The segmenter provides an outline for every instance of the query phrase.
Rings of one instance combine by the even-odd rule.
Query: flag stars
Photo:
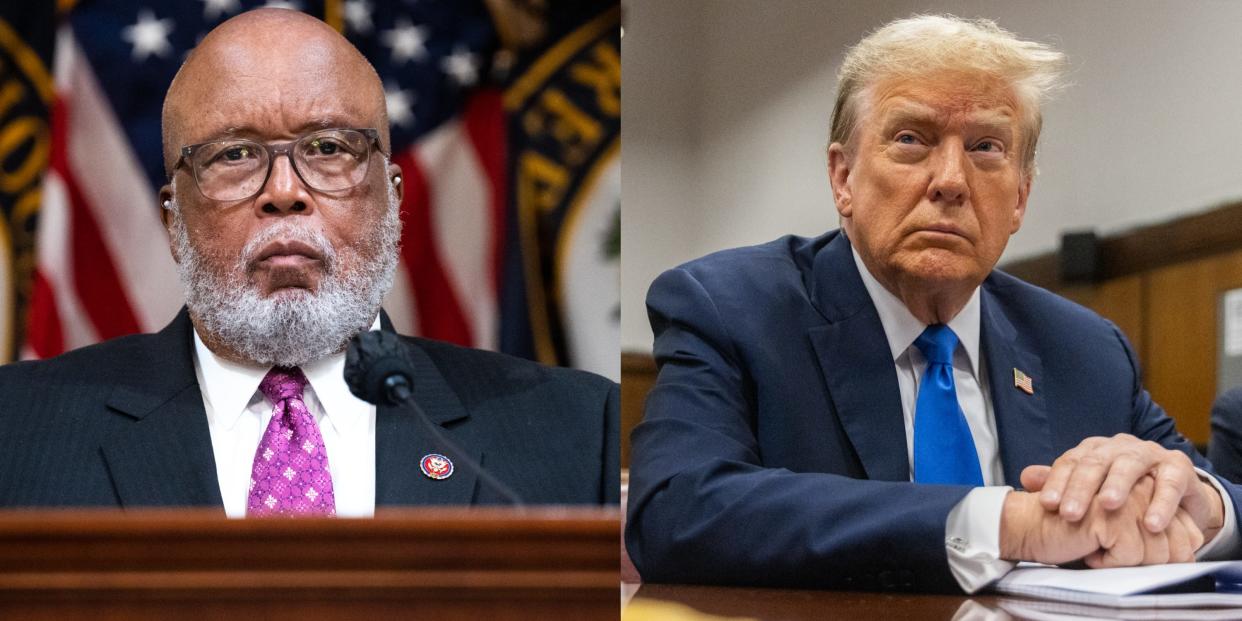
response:
[[[414,95],[406,90],[385,87],[385,99],[389,121],[394,125],[404,127],[412,125],[414,121],[413,105],[414,101]]]
[[[205,20],[216,20],[226,15],[238,12],[241,9],[238,0],[202,0],[204,4],[204,11],[203,15]]]
[[[411,60],[418,60],[427,56],[426,44],[429,34],[425,27],[415,26],[406,18],[402,18],[397,21],[394,28],[383,32],[380,36],[381,42],[392,50],[392,63],[397,64],[402,64]]]
[[[373,28],[373,23],[371,17],[372,8],[370,4],[367,0],[346,0],[343,11],[345,20],[349,29],[354,32],[361,34],[366,34],[371,32]]]
[[[298,11],[302,10],[300,3],[286,0],[269,0],[264,6],[264,8],[277,8]]]
[[[462,48],[456,48],[452,53],[444,57],[441,62],[441,69],[447,74],[460,86],[470,86],[478,81],[478,62],[474,54]]]
[[[132,55],[135,61],[143,61],[153,54],[160,57],[165,57],[171,54],[173,50],[168,38],[174,27],[174,20],[167,18],[158,20],[149,9],[141,9],[136,23],[122,29],[121,37],[133,45]]]

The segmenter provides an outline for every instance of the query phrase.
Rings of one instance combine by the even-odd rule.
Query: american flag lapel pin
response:
[[[1029,395],[1033,395],[1034,391],[1032,378],[1019,369],[1014,368],[1014,386]]]

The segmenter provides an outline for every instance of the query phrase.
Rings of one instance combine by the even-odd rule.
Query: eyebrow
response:
[[[883,130],[886,135],[903,126],[927,127],[940,124],[942,115],[930,107],[915,103],[903,103],[889,110],[884,121]],[[1011,139],[1013,132],[1013,117],[1005,112],[994,110],[987,111],[972,113],[968,118],[968,127],[981,129],[986,133],[994,134]]]
[[[897,105],[886,111],[883,127],[886,133],[897,126],[916,125],[916,126],[937,124],[939,114],[930,107],[911,102]]]
[[[336,128],[354,128],[355,124],[340,117],[319,117],[303,123],[295,127],[293,133],[299,136],[309,132],[325,129]],[[212,139],[227,137],[261,138],[264,133],[254,126],[246,124],[225,127],[223,130],[211,133]]]

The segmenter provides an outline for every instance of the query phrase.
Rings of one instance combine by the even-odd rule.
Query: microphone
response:
[[[413,365],[408,356],[405,343],[395,333],[383,331],[366,331],[355,335],[348,345],[344,375],[345,380],[351,392],[359,398],[377,405],[404,406],[411,410],[432,438],[457,456],[460,461],[477,475],[478,479],[512,505],[519,506],[523,503],[515,493],[486,470],[457,445],[442,434],[438,426],[432,422],[413,399],[414,381]]]
[[[399,337],[395,333],[380,331],[366,331],[353,336],[347,350],[344,377],[352,393],[361,399],[374,404],[399,405],[404,403],[412,396],[413,382],[413,370],[404,346]]]

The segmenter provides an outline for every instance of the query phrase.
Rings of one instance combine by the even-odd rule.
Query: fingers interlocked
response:
[[[1183,452],[1167,449],[1156,443],[1142,440],[1128,434],[1119,434],[1110,438],[1096,437],[1088,438],[1056,460],[1046,475],[1033,478],[1043,478],[1042,486],[1026,489],[1040,492],[1040,502],[1049,511],[1058,511],[1063,518],[1072,522],[1081,520],[1096,497],[1105,509],[1114,510],[1121,507],[1143,477],[1149,475],[1154,479],[1154,491],[1143,519],[1144,526],[1152,533],[1161,532],[1169,526],[1180,507],[1186,511],[1200,529],[1206,528],[1210,512],[1208,499],[1204,497],[1193,463]]]

